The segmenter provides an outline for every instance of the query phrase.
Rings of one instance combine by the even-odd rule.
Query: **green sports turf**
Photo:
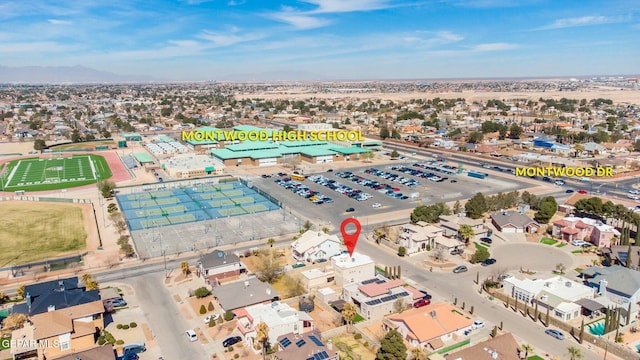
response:
[[[185,211],[186,207],[182,205],[178,205],[178,206],[158,208],[154,208],[146,210],[142,210],[136,211],[136,215],[139,217],[154,216],[162,215],[164,213],[163,212],[171,214],[174,213],[181,213]]]
[[[43,191],[68,188],[86,185],[110,178],[112,174],[104,157],[96,155],[82,154],[78,155],[58,157],[57,155],[47,155],[42,158],[27,158],[10,161],[3,173],[0,181],[5,191],[15,191],[19,190],[32,191]]]
[[[245,197],[239,198],[233,198],[232,201],[237,204],[241,204],[254,203],[255,201],[255,199],[253,197],[249,196]]]
[[[184,214],[186,215],[170,216],[168,218],[171,224],[175,224],[188,222],[192,222],[196,220],[195,216],[192,214]]]
[[[234,197],[244,195],[244,193],[242,190],[238,189],[239,190],[226,190],[222,192],[225,196],[230,197]]]
[[[225,206],[234,205],[234,202],[228,199],[221,199],[223,200],[215,201],[211,201],[207,202],[214,208],[217,208]]]
[[[258,204],[254,205],[246,205],[241,207],[245,210],[245,211],[249,213],[254,212],[258,212],[267,211],[268,209],[267,207],[261,204]]]
[[[233,216],[237,215],[246,214],[246,211],[239,207],[233,207],[235,208],[221,209],[217,209],[217,210],[221,215],[226,216]]]
[[[165,217],[162,218],[160,218],[153,220],[143,220],[142,219],[141,224],[143,228],[150,228],[167,225],[169,225],[172,223]]]

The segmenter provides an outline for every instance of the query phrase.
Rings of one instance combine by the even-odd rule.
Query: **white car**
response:
[[[586,242],[582,240],[574,240],[570,243],[574,246],[583,246],[581,245],[586,244]]]
[[[213,314],[208,316],[204,319],[204,323],[206,324],[210,323],[211,320],[215,321],[219,319],[220,315],[218,314]]]
[[[627,196],[629,199],[636,200],[640,200],[640,196],[632,194],[628,194]]]
[[[375,203],[371,205],[373,206],[371,207],[376,208],[380,208],[382,205],[379,203]]]
[[[472,326],[473,329],[479,329],[485,327],[485,325],[484,321],[479,320],[475,320]]]
[[[186,332],[187,338],[190,340],[188,341],[194,342],[198,340],[198,337],[194,330],[187,330]]]
[[[629,190],[628,193],[631,194],[636,195],[640,195],[640,190],[639,190],[631,189],[633,190]]]

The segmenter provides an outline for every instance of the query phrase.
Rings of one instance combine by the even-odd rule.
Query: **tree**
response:
[[[420,221],[424,221],[430,223],[436,222],[441,215],[447,215],[451,214],[451,211],[446,204],[442,203],[438,203],[431,205],[425,205],[416,207],[410,216],[412,222],[416,223]]]
[[[398,249],[398,256],[403,257],[406,255],[406,248],[404,246],[400,246]]]
[[[548,223],[549,221],[557,211],[557,202],[553,196],[544,197],[540,203],[539,208],[534,217],[536,221],[542,224]]]
[[[260,281],[272,283],[274,281],[279,277],[281,267],[279,261],[275,257],[272,251],[264,252],[259,254],[256,266],[256,270],[257,276]]]
[[[260,322],[256,327],[256,340],[261,346],[262,353],[263,355],[263,359],[266,359],[266,353],[267,353],[266,349],[268,345],[269,337],[269,328],[267,324],[263,322]]]
[[[382,126],[380,130],[379,136],[383,139],[389,138],[390,134],[388,128],[386,126]]]
[[[186,276],[187,275],[191,272],[190,271],[189,263],[185,261],[181,262],[181,270],[182,274]]]
[[[397,313],[401,313],[405,310],[406,306],[404,299],[400,298],[399,298],[394,302],[393,307],[394,311]]]
[[[40,151],[46,148],[46,145],[45,140],[41,139],[36,139],[34,142],[34,150],[36,150]]]
[[[509,131],[509,137],[512,139],[519,139],[523,132],[523,129],[516,123],[514,123],[510,126]]]
[[[206,305],[202,304],[199,310],[199,312],[201,315],[206,314],[207,311],[205,306]]]
[[[397,140],[401,139],[401,136],[399,132],[394,128],[391,133],[391,137],[394,139],[398,139]]]
[[[357,314],[357,309],[355,305],[353,303],[349,302],[344,304],[343,308],[341,313],[344,321],[346,322],[347,326],[347,331],[349,332],[354,319]]]
[[[488,209],[487,203],[485,198],[483,194],[479,192],[470,199],[465,205],[466,216],[472,219],[477,219],[481,218]]]
[[[461,224],[459,228],[458,235],[464,240],[465,244],[468,244],[470,239],[475,235],[475,233],[473,229],[470,225],[465,224]]]
[[[196,298],[204,298],[210,295],[211,295],[212,292],[208,288],[203,286],[198,288],[194,291],[194,296],[196,296]]]
[[[404,342],[401,334],[396,330],[392,330],[387,332],[381,342],[380,348],[378,350],[376,354],[376,360],[405,360],[407,357],[407,348]]]
[[[88,273],[86,273],[82,275],[82,282],[84,285],[87,291],[100,289],[99,288],[99,284],[93,279],[92,274]]]
[[[308,220],[307,219],[303,225],[303,230],[306,231],[310,230],[313,226],[313,224]]]
[[[25,292],[25,284],[21,285],[16,289],[16,293],[19,298],[24,299],[26,295]]]
[[[2,326],[3,324],[3,329],[10,330],[15,330],[23,327],[23,326],[27,319],[27,316],[24,314],[18,313],[14,313],[9,315],[4,319]]]
[[[556,265],[556,272],[557,272],[562,275],[566,269],[566,266],[564,264],[560,263],[559,263],[557,264]]]
[[[302,295],[305,293],[305,287],[303,283],[302,284],[302,279],[298,276],[292,276],[288,274],[285,274],[282,282],[286,290],[286,295],[289,297],[294,297]]]
[[[423,360],[426,354],[425,353],[422,347],[418,346],[411,350],[411,360]]]
[[[468,142],[473,144],[477,144],[482,142],[483,138],[483,134],[480,132],[475,131],[471,133],[470,132]]]
[[[76,129],[74,129],[71,135],[71,140],[73,143],[77,143],[81,141],[81,137],[79,131]]]
[[[268,239],[267,240],[267,244],[269,247],[273,247],[274,243],[275,245],[275,240],[274,238],[270,238]]]
[[[472,256],[471,261],[473,263],[477,263],[482,262],[489,258],[491,256],[486,248],[482,246],[478,246],[475,252]]]
[[[453,210],[453,214],[458,214],[462,211],[462,207],[459,201],[458,200],[454,203]]]
[[[583,358],[584,356],[581,351],[580,348],[573,346],[571,346],[567,348],[567,349],[569,357],[570,360],[575,360]]]
[[[397,150],[393,150],[390,155],[391,158],[399,158],[400,156],[400,155]]]
[[[526,344],[522,344],[521,347],[522,351],[524,351],[525,355],[524,354],[524,359],[527,359],[529,353],[533,353],[534,348],[533,347],[532,345],[525,343]]]
[[[113,191],[116,187],[116,183],[106,180],[102,180],[97,183],[97,186],[103,197],[104,198],[109,198],[113,197]]]

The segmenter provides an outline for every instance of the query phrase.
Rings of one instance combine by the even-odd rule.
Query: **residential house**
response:
[[[329,235],[319,231],[308,230],[291,244],[293,258],[298,261],[315,262],[319,260],[326,260],[341,253],[341,242],[337,236],[338,235]]]
[[[521,356],[521,348],[511,333],[505,333],[468,347],[465,347],[458,351],[445,355],[445,360],[493,360],[497,359],[504,360],[522,360]]]
[[[552,232],[553,236],[558,237],[566,241],[579,240],[585,240],[596,246],[602,248],[607,247],[611,247],[613,238],[620,235],[620,232],[613,227],[600,221],[594,219],[569,216],[552,223]]]
[[[364,281],[373,278],[375,275],[375,265],[371,258],[358,252],[354,252],[352,257],[347,254],[342,254],[331,258],[331,263],[333,267],[336,285],[341,286],[351,283]]]
[[[442,215],[439,219],[441,228],[444,229],[444,235],[450,237],[457,236],[459,231],[460,225],[469,225],[474,231],[474,235],[479,236],[487,235],[487,230],[484,226],[484,221],[481,219],[472,219],[465,217],[457,215]]]
[[[232,253],[219,250],[216,250],[211,253],[205,255],[201,257],[197,266],[198,270],[198,275],[204,279],[210,284],[216,284],[219,280],[239,275],[248,271],[238,256]]]
[[[401,313],[388,316],[383,322],[383,328],[386,330],[397,330],[410,345],[414,347],[421,347],[430,346],[431,349],[435,350],[444,346],[446,342],[451,340],[458,341],[472,328],[473,320],[456,311],[452,305],[447,303],[434,303],[428,306],[407,310]]]
[[[551,315],[563,321],[569,321],[581,315],[581,306],[575,302],[581,299],[593,299],[595,295],[594,289],[590,287],[561,276],[557,276],[547,279],[519,279],[515,277],[506,278],[503,282],[504,286],[503,289],[504,293],[532,307],[536,302],[544,309],[549,307]]]
[[[335,279],[333,271],[328,269],[324,270],[318,269],[310,269],[300,272],[301,280],[306,289],[310,289],[323,286],[327,286],[329,283],[333,283]]]
[[[590,155],[596,155],[605,152],[606,148],[603,146],[597,143],[593,142],[588,142],[584,144],[583,143],[584,152],[585,152]]]
[[[496,212],[490,215],[492,223],[498,231],[505,233],[537,233],[541,227],[537,222],[522,212],[511,210]]]
[[[232,282],[222,285],[217,286],[213,288],[213,295],[224,311],[230,311],[257,304],[264,303],[268,303],[279,299],[279,294],[270,284],[262,282],[253,276],[243,281]]]
[[[53,359],[51,360],[81,360],[85,359],[96,360],[116,360],[116,353],[112,346],[113,345],[107,344],[97,347],[86,350],[76,352]]]
[[[408,253],[415,253],[421,251],[425,251],[428,249],[434,249],[436,245],[436,239],[443,236],[445,230],[422,221],[415,224],[405,224],[402,226],[402,230],[399,236],[400,244],[406,248]]]
[[[378,276],[361,282],[348,284],[343,287],[342,299],[348,302],[354,303],[358,308],[358,312],[366,319],[379,319],[395,311],[394,305],[399,298],[406,306],[411,306],[415,300],[421,298],[425,295],[405,285],[405,281],[399,279],[391,280],[387,279],[382,276]]]
[[[299,335],[305,332],[313,330],[313,320],[308,314],[303,311],[298,311],[287,304],[276,301],[275,302],[252,305],[236,311],[237,327],[244,339],[248,343],[252,344],[256,339],[256,329],[259,323],[263,323],[267,324],[269,328],[269,342],[274,345],[279,337],[286,334],[292,334]]]
[[[339,352],[332,347],[334,346],[330,343],[325,344],[321,339],[321,334],[317,331],[300,335],[292,334],[288,334],[278,337],[277,342],[279,349],[273,356],[278,360],[339,360]]]
[[[631,246],[631,252],[629,252],[629,246],[620,245],[616,246],[612,246],[609,248],[603,248],[600,250],[605,259],[605,263],[626,266],[629,257],[629,264],[631,269],[638,270],[640,269],[640,246]]]
[[[630,319],[635,319],[638,314],[638,305],[640,301],[640,272],[618,265],[614,265],[609,267],[589,267],[582,271],[581,275],[585,280],[585,284],[597,290],[598,294],[605,297],[614,303],[619,305],[626,313],[631,303],[631,310]]]
[[[87,291],[85,287],[79,283],[78,277],[49,281],[25,286],[25,302],[14,305],[11,310],[12,313],[20,313],[31,316],[50,311],[51,308],[58,310],[79,305],[100,301],[100,294],[99,290],[93,290]]]
[[[25,359],[35,355],[39,359],[55,359],[59,356],[67,355],[72,353],[89,349],[97,346],[95,341],[98,332],[104,328],[104,321],[103,314],[105,309],[101,299],[93,302],[60,309],[50,308],[49,311],[30,316],[31,326],[27,325],[20,329],[16,330],[12,333],[12,338],[22,340],[17,347],[12,347],[11,352],[15,358]]]

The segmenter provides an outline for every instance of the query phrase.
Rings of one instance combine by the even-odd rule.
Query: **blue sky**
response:
[[[82,0],[60,1],[38,0],[0,1],[0,66],[64,66],[80,65],[121,74],[146,75],[164,79],[183,80],[202,80],[271,77],[275,74],[286,74],[290,77],[333,79],[408,79],[562,76],[630,74],[640,74],[640,2],[636,0],[620,1],[558,0],[423,0],[307,0],[303,1],[201,0]]]

